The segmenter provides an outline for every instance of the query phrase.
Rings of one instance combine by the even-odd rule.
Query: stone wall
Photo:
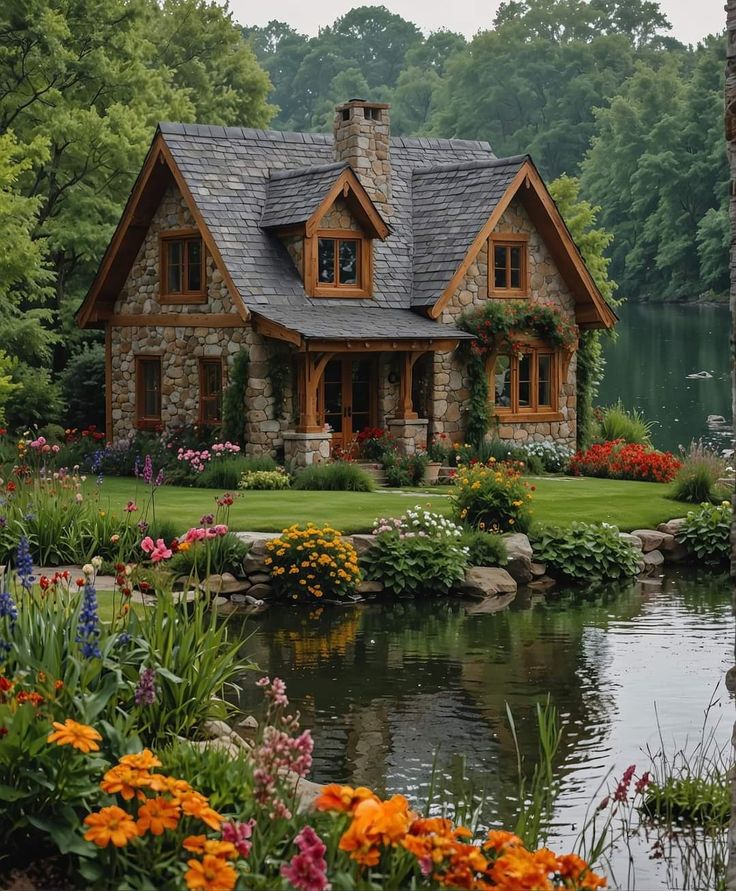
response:
[[[575,305],[574,300],[547,247],[532,223],[520,200],[514,199],[495,228],[499,232],[528,233],[528,265],[531,287],[529,301],[554,304],[574,322]],[[432,434],[446,433],[453,441],[462,440],[465,420],[464,414],[469,394],[469,379],[464,366],[455,353],[435,353]],[[576,356],[572,356],[559,399],[560,421],[499,423],[497,433],[500,438],[520,443],[552,439],[574,447],[576,435]],[[440,321],[449,325],[455,324],[459,316],[470,307],[481,304],[489,299],[488,288],[488,244],[481,250],[441,314]]]
[[[247,323],[230,328],[210,328],[186,324],[185,315],[209,313],[237,315],[228,287],[210,255],[206,259],[207,302],[196,304],[162,304],[159,299],[160,233],[176,229],[197,227],[180,193],[173,186],[165,193],[114,308],[115,314],[157,314],[177,316],[182,323],[175,326],[112,326],[112,436],[115,441],[129,437],[135,426],[135,356],[160,356],[162,368],[162,424],[167,429],[197,423],[199,414],[199,361],[202,357],[223,359],[225,386],[233,357],[244,347],[250,354],[249,378],[244,409],[246,414],[247,452],[255,454],[272,451],[282,446],[282,432],[290,426],[291,394],[288,390],[282,419],[274,419],[274,403],[268,371],[268,358],[274,348]]]

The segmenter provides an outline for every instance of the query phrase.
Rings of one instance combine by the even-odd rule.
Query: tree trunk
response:
[[[730,171],[730,210],[731,232],[730,269],[731,349],[732,409],[732,422],[736,422],[736,0],[727,0],[726,8],[727,18],[727,54],[725,100],[725,124],[728,156]],[[728,891],[736,891],[736,775],[731,776],[732,816],[729,837],[729,860],[726,881]],[[736,521],[732,521],[731,549],[732,605],[736,613]],[[729,673],[729,680],[733,683],[735,672],[733,667]],[[736,746],[736,723],[732,739]],[[733,502],[736,507],[736,491],[733,496]]]

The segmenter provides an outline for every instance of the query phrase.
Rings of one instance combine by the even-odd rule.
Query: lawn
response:
[[[330,523],[345,533],[369,531],[376,516],[397,516],[416,505],[444,513],[449,513],[448,486],[433,489],[412,491],[380,490],[370,493],[293,491],[251,492],[239,493],[231,510],[230,523],[232,529],[242,531],[278,531],[293,523]],[[568,524],[575,520],[614,523],[624,530],[654,526],[658,523],[686,513],[687,506],[666,498],[669,487],[663,484],[584,478],[543,477],[529,479],[536,488],[533,506],[535,522],[547,524]],[[174,522],[183,530],[198,523],[201,515],[215,511],[215,498],[223,492],[216,490],[163,486],[156,494],[156,516]],[[108,477],[103,484],[100,495],[103,504],[117,510],[129,500],[136,499],[142,507],[148,488],[136,479]]]

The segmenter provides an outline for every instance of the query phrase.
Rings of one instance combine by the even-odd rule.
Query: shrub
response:
[[[243,474],[255,472],[271,471],[276,469],[275,461],[268,456],[256,459],[237,455],[229,455],[209,462],[202,472],[194,477],[194,485],[198,487],[225,490],[233,490],[238,488]],[[263,465],[258,467],[259,462]]]
[[[455,519],[479,529],[495,533],[508,531],[526,532],[531,524],[530,504],[533,488],[521,480],[519,464],[497,463],[492,459],[489,465],[478,464],[470,466],[459,466],[454,480],[455,491],[451,498],[451,502]]]
[[[599,409],[597,413],[599,433],[599,438],[605,441],[614,441],[621,440],[627,443],[650,446],[652,424],[646,420],[642,413],[638,409],[626,410],[619,399],[614,405]]]
[[[570,461],[570,469],[573,474],[614,479],[659,482],[663,483],[670,482],[675,476],[680,467],[680,463],[671,452],[660,452],[643,445],[625,443],[622,439],[591,446],[586,452],[577,452]]]
[[[71,428],[83,428],[91,423],[104,430],[105,422],[105,359],[103,344],[89,344],[70,358],[60,377],[61,392],[66,404],[66,411],[65,415],[67,426]]]
[[[243,349],[237,353],[233,359],[229,375],[230,380],[223,394],[223,414],[222,435],[224,439],[228,439],[243,446],[245,445],[245,412],[246,392],[248,384],[249,358],[249,350]]]
[[[242,474],[237,488],[245,490],[280,490],[290,488],[290,477],[281,469],[273,470],[249,471]]]
[[[427,447],[427,453],[430,462],[439,462],[445,465],[450,460],[451,446],[447,434],[441,432],[431,440]]]
[[[394,488],[399,488],[419,485],[423,482],[429,458],[427,454],[422,452],[418,452],[412,455],[405,456],[394,453],[388,453],[384,456],[383,467],[387,485]]]
[[[528,468],[532,469],[529,459],[536,459],[543,471],[557,473],[566,471],[573,456],[573,450],[564,444],[551,441],[543,441],[525,444],[515,449],[515,456],[526,461]]]
[[[327,597],[344,600],[354,593],[361,578],[357,555],[352,544],[341,537],[340,532],[328,526],[320,527],[310,524],[303,528],[296,524],[283,531],[281,536],[266,543],[268,555],[266,562],[271,568],[274,589],[279,595],[295,600]]]
[[[9,392],[5,404],[5,420],[8,428],[12,429],[27,428],[50,422],[61,422],[66,409],[59,384],[52,380],[48,369],[31,367],[23,363],[18,363],[13,370],[13,382],[19,385]]]
[[[376,519],[374,526],[375,542],[365,559],[367,577],[380,582],[390,591],[397,594],[447,594],[452,587],[463,579],[468,556],[461,542],[462,529],[441,515],[421,510],[410,510],[403,517],[390,519]]]
[[[381,462],[386,453],[395,450],[395,445],[388,431],[381,428],[365,428],[357,434],[356,441],[359,455],[363,460]]]
[[[544,527],[534,542],[535,559],[546,564],[549,573],[575,584],[624,580],[638,574],[641,552],[620,536],[618,528],[608,524],[594,524],[577,522],[566,528]]]
[[[171,572],[180,576],[195,575],[199,578],[203,578],[209,573],[220,573],[228,572],[238,575],[242,573],[243,563],[249,551],[249,545],[233,533],[229,532],[210,541],[209,548],[195,546],[185,550],[179,550],[172,558],[168,565]]]
[[[307,490],[370,492],[375,489],[375,482],[373,477],[365,470],[359,466],[348,462],[339,461],[329,463],[315,464],[301,470],[297,473],[292,484],[294,489]]]
[[[457,466],[467,466],[473,464],[488,464],[492,459],[494,463],[500,463],[511,459],[514,451],[514,446],[497,438],[493,437],[484,439],[476,444],[454,444],[450,460]]]
[[[701,440],[692,442],[687,450],[681,447],[682,464],[674,481],[672,492],[672,497],[676,500],[696,504],[714,500],[716,482],[727,474],[726,461],[718,453],[704,445]]]
[[[464,531],[460,540],[461,545],[467,549],[468,564],[472,566],[502,566],[506,564],[508,559],[506,546],[502,536],[488,533],[480,530],[469,529]]]
[[[686,546],[689,552],[701,560],[715,561],[728,559],[731,551],[730,542],[730,534],[732,519],[732,508],[730,502],[725,501],[717,505],[703,503],[698,510],[689,511],[683,527],[676,535],[677,540]]]

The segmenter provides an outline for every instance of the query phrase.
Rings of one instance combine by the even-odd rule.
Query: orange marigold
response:
[[[138,835],[138,829],[132,817],[120,807],[112,806],[103,808],[98,812],[89,814],[84,820],[85,825],[90,827],[84,835],[85,839],[101,847],[106,847],[111,843],[116,847],[124,847],[130,840]]]
[[[150,788],[159,793],[168,793],[177,804],[182,796],[192,791],[192,787],[187,781],[171,776],[167,776],[156,774],[151,774],[149,780]]]
[[[178,823],[181,811],[179,805],[162,797],[150,799],[139,807],[137,825],[141,835],[148,831],[155,835],[161,835],[167,829],[175,829]]]
[[[377,796],[369,789],[365,787],[359,787],[343,786],[336,783],[325,786],[315,802],[316,809],[322,811],[335,811],[347,813],[352,813],[360,802],[367,799],[373,799],[378,800]]]
[[[601,876],[592,871],[586,861],[574,853],[570,853],[558,857],[558,872],[563,879],[568,880],[574,883],[573,887],[591,891],[607,887],[607,880]]]
[[[202,861],[191,859],[187,861],[188,869],[185,875],[185,881],[190,891],[232,891],[236,883],[237,875],[234,869],[224,860],[219,857],[211,855],[205,855]]]
[[[162,766],[161,762],[147,747],[144,750],[138,753],[129,754],[124,756],[119,759],[119,763],[138,770],[150,770],[154,768]]]
[[[490,830],[487,834],[487,839],[483,846],[487,850],[492,849],[501,852],[509,848],[524,846],[520,837],[511,832],[503,830]]]
[[[227,859],[236,859],[238,855],[237,849],[233,843],[208,838],[204,835],[198,835],[185,838],[183,842],[183,848],[189,852],[201,855],[209,854],[215,856]]]
[[[351,824],[341,838],[339,845],[340,849],[350,853],[351,858],[361,865],[370,866],[376,865],[380,858],[379,845],[396,845],[406,836],[412,821],[412,816],[409,810],[407,800],[402,795],[395,795],[385,802],[374,798],[363,799],[355,808]]]
[[[543,848],[535,852],[529,852],[522,845],[511,849],[502,854],[488,867],[487,874],[501,891],[547,891],[554,887],[549,874],[557,872],[557,858],[547,849]]]
[[[63,724],[59,722],[53,722],[54,731],[48,736],[47,741],[61,746],[70,745],[81,752],[86,753],[99,750],[98,742],[102,740],[102,736],[93,728],[70,719],[66,719]]]
[[[144,793],[139,790],[144,787],[150,787],[153,777],[145,771],[140,771],[123,764],[118,764],[105,773],[99,787],[108,794],[120,794],[124,800],[128,801],[136,797],[142,801],[145,797]]]
[[[196,792],[187,792],[180,797],[181,808],[184,814],[197,818],[214,830],[219,830],[223,819],[222,816],[212,809],[209,805],[208,799],[200,793]]]

